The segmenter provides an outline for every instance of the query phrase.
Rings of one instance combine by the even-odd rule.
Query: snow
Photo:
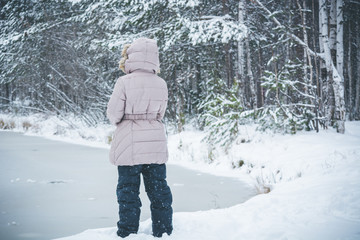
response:
[[[219,148],[212,149],[213,161],[209,160],[209,150],[205,143],[201,141],[204,137],[204,133],[190,128],[179,134],[169,134],[168,141],[170,156],[169,164],[174,164],[221,176],[233,176],[248,182],[257,188],[259,193],[264,192],[266,188],[272,190],[267,194],[259,194],[244,203],[228,208],[194,212],[174,212],[174,233],[170,236],[164,236],[163,239],[304,239],[360,239],[360,122],[346,122],[346,134],[337,134],[335,129],[322,130],[318,133],[314,132],[300,132],[295,135],[285,135],[255,132],[255,126],[245,126],[235,144],[226,153]],[[106,147],[106,137],[112,128],[104,125],[94,129],[68,130],[63,126],[61,138],[75,142],[83,136],[91,140],[91,145],[95,146]],[[73,236],[61,238],[61,240],[79,240],[106,239],[113,240],[118,239],[115,227],[109,225],[109,228],[91,229]],[[140,223],[139,233],[131,235],[126,239],[154,239],[151,235],[151,220],[149,219]],[[51,136],[56,128],[47,121],[48,130],[28,130],[28,133]],[[90,140],[83,140],[83,145]],[[38,120],[36,124],[43,125]],[[244,164],[239,167],[241,160]],[[89,196],[90,202],[93,196]],[[26,180],[31,183],[32,179]]]
[[[42,114],[34,114],[30,116],[18,117],[14,117],[10,115],[0,114],[0,123],[2,121],[9,123],[13,122],[14,128],[11,130],[18,132],[23,132],[27,135],[32,136],[41,136],[53,140],[58,140],[70,143],[103,148],[109,148],[108,141],[112,134],[114,127],[107,124],[100,124],[96,127],[88,127],[79,119],[71,116],[61,119],[55,116],[46,116]]]
[[[200,21],[196,21],[184,20],[185,25],[189,30],[189,38],[193,45],[209,41],[213,39],[214,42],[218,42],[227,43],[233,38],[237,41],[243,39],[247,34],[247,29],[244,24],[239,24],[238,22],[232,21],[228,15],[223,16],[203,16]]]
[[[82,1],[80,0],[67,0],[73,4],[76,4]]]

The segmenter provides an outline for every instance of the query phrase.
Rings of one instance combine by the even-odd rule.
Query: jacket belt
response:
[[[157,120],[157,113],[148,113],[144,114],[125,114],[123,118],[125,120]]]

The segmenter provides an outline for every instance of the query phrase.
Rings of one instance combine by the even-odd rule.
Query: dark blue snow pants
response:
[[[162,237],[163,233],[171,234],[173,229],[172,224],[172,217],[173,211],[171,206],[172,204],[172,196],[171,191],[166,181],[166,168],[165,164],[144,164],[146,165],[124,166],[118,166],[118,173],[117,198],[119,205],[119,218],[117,235],[124,238],[132,233],[137,233],[139,226],[140,212],[141,202],[139,197],[140,177],[142,173],[145,186],[145,189],[151,203],[151,214],[153,235],[156,237]]]

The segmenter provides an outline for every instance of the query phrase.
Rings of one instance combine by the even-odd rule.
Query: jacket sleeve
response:
[[[166,94],[165,99],[162,106],[161,107],[159,114],[158,112],[159,116],[158,119],[161,120],[162,120],[165,114],[167,106],[168,100],[168,90],[166,86]]]
[[[126,96],[125,95],[125,90],[123,81],[120,77],[120,79],[118,79],[115,85],[113,92],[107,105],[107,111],[106,111],[108,119],[110,120],[111,124],[116,125],[121,122],[122,119],[124,115],[125,107]]]

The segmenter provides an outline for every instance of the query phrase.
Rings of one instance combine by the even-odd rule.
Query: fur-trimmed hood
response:
[[[139,38],[133,42],[130,46],[126,44],[123,51],[123,58],[120,64],[120,69],[123,63],[123,71],[128,74],[137,70],[147,71],[149,72],[158,73],[160,68],[159,67],[159,57],[158,48],[156,40],[145,38]]]

